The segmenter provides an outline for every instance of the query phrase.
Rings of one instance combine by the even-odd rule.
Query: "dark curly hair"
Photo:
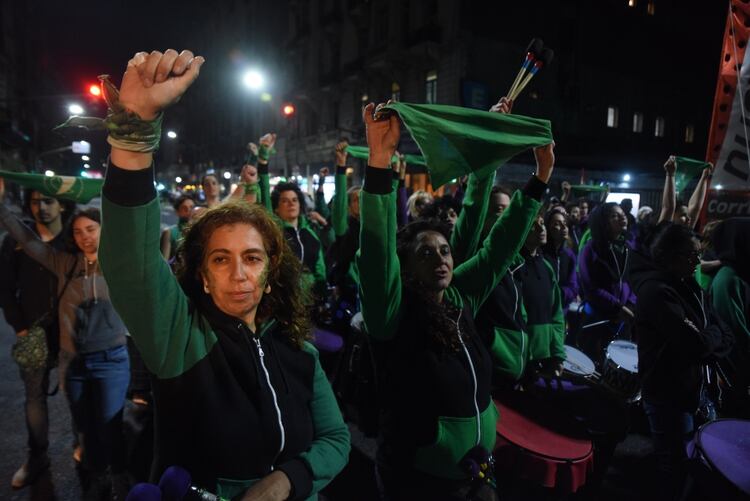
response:
[[[397,253],[401,266],[403,296],[407,306],[404,310],[414,317],[418,325],[423,326],[423,331],[437,348],[458,351],[460,347],[460,343],[456,335],[456,327],[452,316],[456,316],[458,309],[451,305],[438,303],[433,297],[427,294],[423,286],[411,277],[408,271],[408,263],[415,250],[414,245],[419,234],[428,231],[438,232],[450,243],[450,229],[445,223],[436,219],[419,219],[402,227],[397,234]]]
[[[306,204],[305,199],[299,187],[296,183],[286,182],[281,182],[276,185],[271,195],[271,203],[274,211],[277,209],[281,193],[287,191],[294,191],[298,198],[300,206],[300,215],[306,214]]]
[[[662,268],[666,268],[671,261],[687,247],[691,246],[693,239],[698,239],[698,235],[685,226],[670,222],[665,222],[656,232],[650,245],[650,254],[655,263]]]
[[[248,224],[257,230],[262,236],[265,249],[269,259],[267,273],[267,282],[271,287],[271,292],[262,296],[256,315],[257,322],[262,323],[274,317],[280,324],[294,345],[301,347],[304,340],[310,339],[311,323],[308,311],[311,301],[309,293],[301,285],[302,268],[300,262],[289,248],[281,231],[269,212],[261,206],[240,201],[229,201],[214,208],[208,209],[189,225],[185,232],[183,241],[178,250],[177,277],[186,295],[196,304],[200,304],[200,298],[205,295],[200,275],[203,268],[208,241],[215,230],[223,226],[233,224]]]

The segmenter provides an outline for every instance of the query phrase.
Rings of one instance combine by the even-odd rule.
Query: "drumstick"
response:
[[[511,96],[520,82],[526,70],[528,70],[532,63],[539,55],[542,51],[543,43],[541,39],[533,38],[527,47],[525,59],[510,89],[506,95]]]
[[[511,96],[511,100],[515,100],[521,92],[539,70],[544,66],[549,64],[552,60],[554,56],[554,52],[550,48],[546,48],[542,51],[541,58],[536,61],[531,69],[516,89],[514,94]]]
[[[601,325],[606,324],[610,322],[609,320],[601,320],[603,321],[598,321],[593,323],[582,326],[581,329],[585,329],[598,326]]]

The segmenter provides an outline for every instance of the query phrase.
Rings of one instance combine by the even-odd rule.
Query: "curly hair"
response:
[[[301,285],[301,264],[289,247],[280,229],[268,211],[261,206],[240,201],[229,201],[214,208],[208,209],[189,225],[185,232],[183,241],[178,250],[178,260],[177,277],[185,293],[195,305],[200,303],[199,299],[204,295],[201,274],[204,266],[207,243],[216,229],[230,224],[248,224],[257,230],[262,236],[264,247],[269,259],[266,279],[271,288],[271,292],[262,296],[256,315],[257,324],[274,318],[279,322],[293,344],[301,348],[303,341],[311,338],[311,323],[308,311],[311,300],[309,292]]]
[[[439,233],[449,242],[450,238],[450,228],[444,223],[436,219],[419,219],[400,228],[397,237],[397,253],[401,266],[402,281],[405,299],[408,303],[407,311],[414,315],[418,325],[423,326],[428,338],[437,348],[458,351],[460,347],[460,343],[456,334],[456,325],[450,314],[457,313],[457,308],[451,305],[438,303],[432,296],[428,295],[420,283],[410,277],[405,265],[409,260],[414,251],[414,244],[419,234],[429,230]]]
[[[461,210],[461,206],[456,199],[449,195],[446,195],[435,199],[421,210],[419,217],[425,219],[441,219],[441,215],[447,213],[449,209],[453,209],[456,214],[459,214]]]
[[[306,214],[306,200],[300,188],[296,183],[286,182],[281,182],[276,185],[271,195],[271,203],[274,211],[277,209],[281,193],[288,191],[294,191],[297,195],[300,206],[300,214]]]

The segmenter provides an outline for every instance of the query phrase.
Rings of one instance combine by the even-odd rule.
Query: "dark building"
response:
[[[362,103],[393,98],[406,102],[451,104],[486,109],[508,91],[520,66],[528,39],[539,37],[555,50],[555,60],[532,80],[515,104],[514,113],[551,119],[557,144],[558,166],[576,169],[661,175],[661,165],[670,153],[697,158],[704,157],[726,13],[726,4],[693,4],[671,0],[588,0],[478,3],[453,0],[315,0],[290,2],[288,54],[291,88],[288,96],[298,109],[286,128],[287,149],[277,165],[317,166],[331,162],[331,149],[340,136],[349,137],[355,143],[365,142],[360,113]],[[403,140],[402,149],[414,148]],[[530,155],[518,161],[531,161]]]

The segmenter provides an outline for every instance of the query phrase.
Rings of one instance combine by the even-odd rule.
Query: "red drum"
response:
[[[593,470],[594,463],[592,442],[579,431],[561,428],[562,418],[555,423],[546,423],[550,418],[549,410],[538,404],[524,401],[517,405],[507,405],[496,400],[495,403],[500,413],[500,417],[496,426],[497,436],[497,443],[493,454],[496,461],[498,477],[512,475],[523,478],[544,487],[553,488],[560,492],[574,493],[585,484],[588,476]]]

